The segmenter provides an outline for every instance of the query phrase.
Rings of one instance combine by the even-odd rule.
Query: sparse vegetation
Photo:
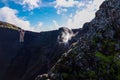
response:
[[[3,22],[0,21],[0,27],[3,28],[7,28],[15,30],[18,30],[20,28],[16,26],[9,23]]]

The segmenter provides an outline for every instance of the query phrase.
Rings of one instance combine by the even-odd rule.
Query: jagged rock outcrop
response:
[[[59,37],[64,32],[69,33],[69,31],[73,34],[77,32],[79,30],[74,30],[73,32],[67,28],[61,28],[58,30],[50,31],[46,32],[34,33],[36,32],[25,31],[24,43],[19,42],[19,34],[20,36],[19,29],[21,29],[11,24],[3,22],[0,22],[0,64],[3,64],[1,65],[0,66],[0,80],[34,80],[35,78],[38,74],[42,74],[48,72],[49,70],[56,62],[64,52],[68,50],[69,44],[68,46],[65,46],[65,44],[61,44],[58,39],[58,37],[62,40],[62,37]],[[71,44],[72,43],[71,40],[68,40],[68,43]]]
[[[71,48],[65,53],[61,56],[61,57],[56,63],[48,72],[48,73],[42,75],[38,75],[35,80],[47,80],[45,79],[54,80],[120,80],[120,0],[105,0],[100,7],[100,8],[96,13],[96,17],[90,22],[85,24],[83,27],[81,32],[82,32],[86,31],[79,37],[78,41],[74,44],[72,44]],[[81,35],[79,34],[79,32],[77,36]]]

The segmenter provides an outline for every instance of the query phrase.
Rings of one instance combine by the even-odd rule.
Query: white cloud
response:
[[[55,7],[57,10],[57,14],[61,14],[62,13],[67,12],[67,9],[68,7],[72,7],[78,4],[78,1],[74,0],[56,0],[55,3]]]
[[[66,9],[71,8],[75,7],[73,8],[79,8],[87,6],[86,5],[87,3],[87,5],[92,3],[92,0],[56,0],[55,3],[55,7],[57,10],[57,14],[59,14],[69,11]]]
[[[59,28],[60,26],[55,19],[54,21],[53,19],[53,23],[57,30]]]
[[[85,3],[81,2],[78,4],[78,7],[85,6]]]
[[[65,8],[58,8],[57,13],[58,14],[60,14],[64,12],[67,12],[67,9]]]
[[[32,26],[33,31],[38,32],[42,31],[43,26],[43,22],[38,22],[37,25],[36,24],[33,28]]]
[[[43,27],[42,26],[46,25],[41,22],[37,22],[39,23],[37,24],[33,27],[31,27],[31,25],[29,21],[24,19],[25,18],[21,18],[17,16],[18,11],[14,9],[12,9],[8,7],[6,7],[0,8],[0,20],[14,24],[26,30],[36,31],[38,32],[43,30],[47,30],[49,28],[49,30],[56,29],[57,29],[62,26],[64,25],[65,26],[69,28],[78,28],[82,27],[84,23],[88,22],[94,18],[95,17],[95,13],[99,8],[100,4],[105,0],[95,0],[91,1],[91,0],[83,0],[80,2],[79,2],[76,0],[56,0],[55,8],[57,9],[57,13],[60,14],[64,12],[67,12],[67,8],[70,7],[76,7],[77,11],[76,9],[75,15],[74,13],[70,13],[70,15],[63,15],[63,17],[68,17],[68,19],[65,18],[66,23],[65,24],[61,24],[55,20],[51,21],[53,22],[53,25],[49,25],[52,27]],[[39,6],[41,5],[38,5],[39,1],[42,1],[40,0],[21,0],[21,4],[25,6],[26,7],[27,7],[29,6],[30,10],[31,10],[38,7]],[[81,7],[84,6],[84,9],[81,10]],[[86,1],[87,1],[87,5],[86,2]],[[31,15],[33,14],[32,12]]]
[[[15,0],[13,1],[21,5],[25,8],[27,8],[29,10],[33,10],[35,8],[41,7],[40,6],[42,0],[16,0],[18,1]]]
[[[40,21],[38,24],[39,27],[42,27],[43,25],[42,21],[41,23]]]
[[[14,9],[12,9],[8,7],[2,7],[4,8],[0,8],[0,20],[3,21],[8,22],[15,25],[20,27],[21,28],[25,30],[36,31],[40,32],[38,31],[40,31],[39,27],[42,26],[42,22],[41,24],[40,21],[37,27],[31,27],[31,25],[29,21],[25,20],[23,19],[25,18],[19,18],[17,15],[18,11]]]
[[[56,6],[54,7],[72,7],[77,4],[78,4],[78,1],[74,0],[56,0]]]
[[[104,0],[95,0],[91,3],[90,1],[91,4],[86,5],[86,8],[82,10],[77,10],[74,16],[70,17],[67,22],[66,26],[68,26],[70,28],[78,28],[82,27],[84,23],[91,21],[95,16],[95,12],[98,10],[100,5]]]

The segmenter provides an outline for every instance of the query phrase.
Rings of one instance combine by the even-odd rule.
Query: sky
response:
[[[27,30],[37,32],[53,30],[57,29],[61,27],[67,27],[71,29],[82,28],[83,24],[87,22],[90,22],[95,16],[95,12],[98,10],[100,5],[101,5],[104,0],[0,0],[0,21],[8,22],[17,26],[25,30]]]

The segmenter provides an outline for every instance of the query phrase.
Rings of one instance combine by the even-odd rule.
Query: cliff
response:
[[[79,33],[83,32],[83,33],[80,37],[79,35],[81,34],[76,35],[79,37],[77,42],[70,47],[68,51],[64,53],[61,57],[56,63],[47,73],[42,75],[38,75],[35,80],[44,80],[48,79],[53,80],[120,80],[120,0],[105,0],[102,4],[99,9],[96,13],[96,17],[90,22],[89,23],[85,23],[82,29]]]
[[[70,30],[67,28],[63,27],[58,30],[50,31],[46,32],[34,33],[36,32],[25,31],[25,34],[24,41],[22,44],[19,40],[20,36],[19,27],[13,25],[5,22],[0,22],[0,65],[0,80],[34,80],[37,75],[40,74],[46,73],[56,62],[60,57],[62,53],[64,53],[68,48],[70,44],[76,40],[77,39],[71,40],[70,40],[73,34],[77,32],[79,30]],[[66,36],[66,35],[70,37],[68,39]]]
[[[63,27],[58,30],[36,33],[28,31],[25,31],[25,41],[22,43],[19,42],[19,31],[17,30],[21,29],[11,24],[3,22],[0,22],[0,65],[0,76],[0,80],[47,80],[45,79],[52,80],[120,80],[120,0],[105,0],[101,5],[99,9],[96,13],[96,17],[90,22],[84,24],[83,28],[74,30],[70,30],[67,28]]]

